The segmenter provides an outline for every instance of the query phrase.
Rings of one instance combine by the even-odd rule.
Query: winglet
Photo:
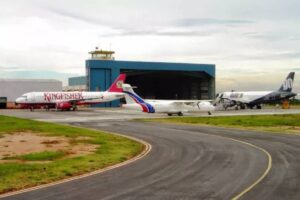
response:
[[[125,81],[126,77],[126,74],[120,74],[118,77],[110,87],[107,91],[110,92],[123,92],[123,90],[122,86]]]

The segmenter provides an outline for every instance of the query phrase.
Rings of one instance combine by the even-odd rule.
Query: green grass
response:
[[[59,180],[64,178],[89,172],[112,165],[122,162],[139,154],[144,148],[143,144],[137,142],[123,137],[98,131],[49,123],[3,116],[0,115],[0,137],[4,134],[11,134],[21,132],[29,132],[45,136],[64,136],[76,141],[76,137],[82,136],[91,138],[88,140],[78,140],[82,143],[89,143],[99,145],[96,152],[88,155],[69,158],[60,157],[61,155],[56,152],[45,152],[23,155],[19,157],[28,160],[38,160],[53,159],[53,162],[41,163],[36,163],[32,162],[28,163],[13,162],[5,163],[0,163],[0,193],[3,193],[19,189]]]
[[[147,121],[168,123],[187,124],[200,125],[213,126],[217,126],[235,128],[239,128],[251,130],[268,131],[272,132],[289,133],[293,134],[294,133],[300,133],[300,114],[291,114],[289,115],[264,115],[242,116],[235,116],[213,117],[178,117],[155,119],[142,119],[142,121]]]
[[[59,159],[65,156],[65,152],[61,151],[44,151],[42,152],[34,153],[17,156],[9,157],[4,158],[4,160],[14,160],[31,161],[51,161]]]

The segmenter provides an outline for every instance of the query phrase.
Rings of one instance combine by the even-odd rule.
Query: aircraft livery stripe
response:
[[[155,113],[155,110],[151,104],[147,103],[142,99],[136,95],[130,92],[124,91],[124,93],[128,94],[134,101],[142,107],[143,111],[143,112],[154,113]]]

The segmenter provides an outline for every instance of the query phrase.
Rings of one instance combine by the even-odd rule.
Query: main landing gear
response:
[[[179,116],[183,116],[183,113],[182,112],[178,112],[177,115]],[[167,112],[168,116],[172,116],[174,114],[172,113],[168,113]]]

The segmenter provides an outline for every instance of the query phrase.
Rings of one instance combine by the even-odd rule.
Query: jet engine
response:
[[[56,105],[56,109],[66,110],[70,110],[72,108],[72,104],[69,102],[57,102]]]

